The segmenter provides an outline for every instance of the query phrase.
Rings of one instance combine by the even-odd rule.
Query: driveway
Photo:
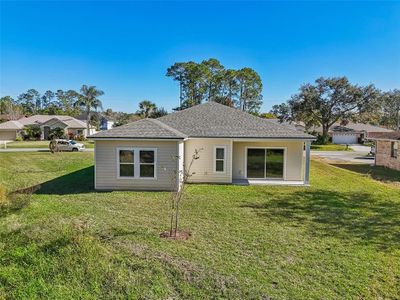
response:
[[[361,164],[374,164],[374,157],[367,156],[370,151],[370,147],[366,146],[358,145],[351,145],[350,147],[355,151],[311,151],[311,156],[321,158],[333,162],[341,162]]]

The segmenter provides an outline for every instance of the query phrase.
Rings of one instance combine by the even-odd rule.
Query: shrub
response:
[[[25,134],[24,139],[30,139],[39,140],[41,136],[42,131],[41,130],[40,126],[36,125],[27,125],[25,128]]]
[[[313,142],[313,144],[320,145],[325,145],[330,143],[331,142],[331,138],[326,136],[320,135],[322,134],[317,134],[317,138],[315,142]]]
[[[51,129],[49,132],[49,136],[48,136],[50,140],[54,139],[61,138],[65,137],[65,133],[63,129],[59,127],[58,127]]]
[[[79,134],[81,135],[78,135],[74,138],[78,141],[85,141],[86,139],[83,134]]]

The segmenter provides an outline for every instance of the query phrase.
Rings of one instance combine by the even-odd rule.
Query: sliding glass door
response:
[[[284,175],[284,149],[257,148],[247,148],[247,178],[262,179],[283,179]]]

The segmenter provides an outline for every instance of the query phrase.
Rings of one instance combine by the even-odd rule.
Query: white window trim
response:
[[[271,149],[279,149],[284,150],[284,159],[283,164],[284,162],[283,171],[283,180],[286,180],[287,168],[287,147],[268,147],[246,146],[245,149],[245,159],[244,163],[245,179],[255,179],[255,178],[248,178],[247,175],[247,167],[248,153],[248,149],[266,149],[264,150]],[[257,178],[256,179],[267,180],[278,180],[280,179],[270,178]]]
[[[157,180],[157,148],[153,148],[131,147],[117,147],[116,150],[117,173],[117,178],[119,179],[138,180],[136,179],[143,180]],[[120,167],[119,154],[120,150],[125,150],[134,151],[134,176],[120,176]],[[150,165],[150,163],[140,163],[140,151],[154,151],[154,177],[140,177],[140,164],[147,165],[145,164]]]
[[[215,173],[222,174],[226,174],[226,169],[227,151],[227,146],[223,145],[223,146],[216,145],[214,146],[213,155],[213,172]],[[224,171],[218,171],[216,170],[216,166],[217,156],[216,158],[217,149],[218,149],[220,148],[224,149],[224,154],[223,165]],[[223,159],[219,159],[217,160],[221,160]]]

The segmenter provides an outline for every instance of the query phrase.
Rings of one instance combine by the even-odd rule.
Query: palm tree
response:
[[[144,100],[139,103],[139,109],[137,113],[145,118],[147,118],[151,117],[154,112],[155,112],[157,108],[156,104],[148,100]]]
[[[97,87],[93,86],[82,85],[78,99],[75,103],[74,105],[77,107],[81,107],[85,109],[86,115],[87,131],[87,135],[89,135],[90,131],[90,112],[93,107],[96,111],[98,107],[99,108],[102,109],[102,102],[96,97],[98,97],[104,94],[104,92],[100,90],[99,90],[95,88]]]

